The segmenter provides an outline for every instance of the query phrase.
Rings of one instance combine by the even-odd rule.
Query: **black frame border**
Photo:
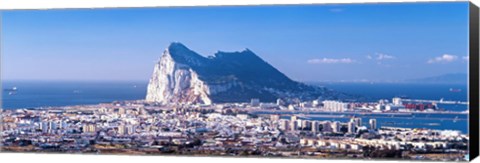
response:
[[[480,146],[479,138],[480,140],[479,132],[480,128],[479,121],[480,110],[479,101],[479,74],[479,12],[479,8],[474,4],[470,1],[469,8],[469,139],[470,137],[469,145],[469,149],[470,161],[479,156],[479,144]]]

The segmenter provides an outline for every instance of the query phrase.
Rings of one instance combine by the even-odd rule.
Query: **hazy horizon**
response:
[[[60,82],[74,83],[78,82],[79,83],[107,83],[111,82],[116,83],[144,83],[148,84],[148,83],[150,79],[138,80],[81,80],[75,79],[71,80],[59,79],[2,79],[1,81],[5,83],[6,82],[10,83],[14,82],[18,83],[24,82],[22,83],[35,82],[57,82],[62,83]],[[399,80],[382,80],[384,81],[378,80],[324,80],[312,81],[308,81],[294,80],[296,81],[308,84],[321,83],[394,83],[427,84],[437,84],[432,82],[412,81],[408,81],[410,80],[423,79],[425,78],[416,78],[415,79],[411,78],[413,79]],[[443,81],[438,83],[439,84],[463,84],[463,82],[447,82]],[[437,76],[432,76],[424,77],[426,78],[433,77],[437,77],[447,75],[451,75],[449,74],[445,74]],[[465,80],[469,79],[468,78],[468,74],[458,73],[458,74],[466,76]],[[464,83],[467,84],[467,82]]]
[[[436,76],[455,73],[468,73],[468,9],[468,2],[450,2],[446,3],[404,3],[317,5],[193,7],[107,9],[26,10],[1,11],[2,21],[2,81],[126,81],[149,81],[154,65],[170,42],[181,42],[194,51],[204,56],[211,56],[217,51],[239,51],[248,48],[293,80],[304,82],[325,81],[397,81]]]

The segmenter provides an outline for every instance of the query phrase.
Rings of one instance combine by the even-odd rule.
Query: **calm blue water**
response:
[[[463,101],[467,101],[468,97],[468,92],[467,84],[427,84],[405,83],[372,83],[374,84],[366,83],[322,83],[314,85],[326,86],[325,87],[339,91],[352,94],[365,96],[371,98],[375,100],[384,99],[388,99],[390,100],[394,97],[401,97],[405,96],[412,99],[438,100],[444,97],[444,100]],[[456,89],[460,89],[460,92],[451,92],[450,88]]]
[[[40,82],[3,82],[3,88],[5,89],[15,87],[19,88],[15,95],[9,95],[9,92],[2,90],[2,107],[5,109],[28,108],[34,107],[57,106],[77,105],[84,104],[95,104],[115,101],[120,100],[136,100],[145,98],[147,82],[69,82],[50,82],[42,81]]]

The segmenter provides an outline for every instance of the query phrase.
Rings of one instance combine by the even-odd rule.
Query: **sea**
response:
[[[105,81],[97,82],[83,82],[61,81],[4,81],[2,87],[3,87],[2,96],[2,108],[5,109],[32,108],[55,106],[60,106],[79,105],[90,104],[107,103],[115,101],[134,100],[145,99],[148,82],[137,81],[127,82],[109,82]],[[17,91],[13,92],[7,90],[12,88],[17,87]]]
[[[145,99],[148,81],[98,82],[47,81],[2,81],[3,90],[2,93],[2,109],[36,108],[54,106],[82,105],[89,104],[107,103],[115,101],[134,100]],[[367,97],[373,101],[382,99],[386,99],[390,100],[394,97],[399,97],[415,99],[436,100],[467,101],[467,85],[457,84],[429,84],[407,83],[316,83],[315,85],[322,86],[345,93]],[[378,126],[401,127],[413,128],[411,127],[448,130],[458,130],[464,133],[468,133],[468,114],[441,114],[431,113],[423,114],[397,115],[389,115],[377,114],[361,115],[364,123],[368,123],[368,120],[373,118],[377,119]],[[307,119],[347,122],[350,117],[359,115],[343,115],[343,117],[339,117],[338,113],[329,113],[329,115],[313,115]],[[468,105],[452,104],[438,105],[446,110],[459,112],[468,110]],[[13,92],[8,90],[15,87],[18,89]],[[450,91],[454,89],[458,91]]]

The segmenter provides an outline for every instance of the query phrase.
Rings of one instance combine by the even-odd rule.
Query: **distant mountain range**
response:
[[[439,83],[443,84],[443,83],[462,84],[467,84],[468,82],[468,74],[462,73],[450,73],[452,74],[447,74],[436,76],[421,78],[405,80],[405,82],[420,83]]]
[[[319,98],[328,99],[339,99],[348,97],[348,95],[330,90],[326,88],[313,86],[294,81],[256,55],[251,50],[247,49],[240,52],[217,52],[214,56],[204,57],[189,49],[181,43],[176,42],[170,44],[161,57],[159,62],[155,65],[154,70],[147,89],[146,101],[157,102],[164,104],[173,103],[198,103],[205,104],[229,102],[247,102],[254,98],[260,99],[263,102],[272,102],[280,98],[297,98],[303,100],[310,100]]]

